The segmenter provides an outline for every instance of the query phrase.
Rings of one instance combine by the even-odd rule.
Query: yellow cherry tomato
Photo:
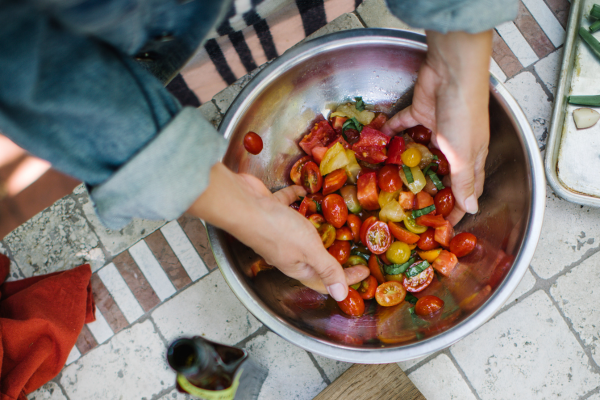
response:
[[[406,166],[410,167],[414,167],[418,166],[422,158],[421,152],[418,149],[414,148],[409,148],[403,152],[401,156],[402,161]]]
[[[402,264],[408,261],[410,257],[411,251],[409,247],[406,243],[399,241],[395,241],[388,249],[386,252],[386,256],[388,260],[392,263],[397,264]]]
[[[404,280],[404,274],[388,275],[386,274],[384,277],[386,282],[392,281],[396,281],[402,283]]]
[[[439,249],[437,249],[426,251],[417,251],[417,252],[422,259],[427,261],[432,264],[435,260],[440,254],[442,250],[440,247]]]
[[[409,212],[404,220],[404,224],[407,230],[416,234],[421,234],[427,231],[428,227],[426,226],[418,225],[415,221],[415,220]]]

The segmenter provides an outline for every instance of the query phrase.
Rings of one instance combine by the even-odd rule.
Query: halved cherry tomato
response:
[[[410,278],[404,277],[403,284],[404,288],[409,292],[413,293],[422,291],[432,282],[434,275],[434,270],[430,265],[429,267],[417,275]]]
[[[254,277],[256,277],[257,276],[259,272],[272,269],[275,268],[274,266],[267,264],[265,260],[261,257],[260,259],[254,262],[251,266],[251,271]]]
[[[351,248],[350,243],[346,241],[335,240],[333,244],[328,248],[328,252],[342,265],[345,264],[350,256],[350,252]]]
[[[448,187],[441,190],[436,194],[434,199],[434,203],[436,207],[436,211],[443,216],[447,217],[453,209],[455,204],[455,200],[454,196],[450,187]]]
[[[325,176],[323,184],[322,194],[326,196],[327,195],[334,192],[344,186],[346,182],[348,177],[344,169],[343,168],[334,171],[326,176]]]
[[[451,271],[454,269],[458,262],[456,255],[450,252],[443,250],[437,258],[432,265],[434,269],[446,277],[450,275]]]
[[[319,146],[312,148],[312,155],[314,159],[315,162],[319,165],[320,165],[324,157],[324,156],[328,149],[328,147]]]
[[[309,161],[313,161],[313,159],[309,156],[305,156],[300,159],[293,165],[291,170],[290,173],[290,177],[294,184],[298,185],[302,185],[302,180],[301,176],[302,172],[302,169],[305,163]]]
[[[353,235],[351,230],[348,226],[344,226],[336,230],[336,240],[346,241],[350,241],[353,239]]]
[[[426,251],[417,251],[418,255],[424,260],[429,262],[430,264],[434,262],[440,254],[442,250],[443,249],[439,248],[437,249]]]
[[[334,243],[336,235],[336,231],[334,227],[334,226],[329,223],[322,223],[320,227],[318,229],[318,233],[320,234],[323,244],[325,248],[328,248]]]
[[[390,140],[390,137],[375,129],[367,125],[362,128],[359,141],[352,146],[352,149],[355,153],[356,158],[369,163],[375,164],[383,162],[387,159],[386,152],[386,147]]]
[[[392,236],[390,232],[389,226],[385,223],[381,221],[377,221],[367,228],[365,236],[367,242],[367,246],[373,254],[381,254],[385,252],[390,246],[392,242]]]
[[[414,194],[413,193],[409,191],[406,192],[402,191],[404,192],[400,192],[398,201],[401,206],[404,210],[412,210],[413,208],[414,198]]]
[[[446,157],[440,150],[436,149],[430,149],[431,153],[438,157],[438,160],[433,160],[432,162],[436,164],[437,164],[437,169],[434,169],[437,174],[440,175],[444,176],[449,174],[450,172],[450,166]]]
[[[385,281],[382,269],[379,263],[377,256],[373,255],[369,258],[368,265],[371,274],[377,281],[380,284],[384,283]]]
[[[441,310],[444,305],[444,301],[439,298],[439,297],[431,295],[422,297],[418,300],[415,306],[415,313],[420,316],[428,316],[437,312]]]
[[[378,200],[377,172],[370,172],[368,173],[362,174],[358,177],[357,184],[357,197],[360,204],[364,209],[369,210],[376,210],[380,208]]]
[[[348,289],[348,296],[342,301],[337,303],[341,310],[348,315],[357,317],[363,315],[365,308],[364,300],[356,290],[350,287]]]
[[[455,236],[450,242],[450,251],[458,257],[462,257],[472,252],[476,245],[477,241],[476,236],[470,233],[464,232]]]
[[[360,232],[362,223],[361,218],[353,214],[349,214],[346,223],[352,232],[352,238],[354,242],[358,243],[360,240]]]
[[[418,193],[417,192],[414,203],[415,209],[420,209],[425,208],[434,204],[434,201],[432,196],[426,192],[422,191]]]
[[[334,129],[331,126],[328,121],[324,120],[317,122],[309,134],[304,136],[299,145],[308,155],[312,155],[312,149],[315,147],[321,147],[326,146],[332,142],[338,136]]]
[[[377,130],[381,130],[381,129],[388,119],[387,115],[383,113],[380,113],[367,125]]]
[[[400,136],[395,136],[391,141],[389,146],[387,155],[386,164],[393,164],[402,165],[403,163],[401,157],[402,153],[406,150],[406,145],[404,139]]]
[[[317,211],[317,204],[312,199],[307,196],[303,200],[300,205],[299,210],[300,214],[304,216],[309,216],[316,213]]]
[[[330,194],[325,197],[322,204],[322,208],[323,214],[326,220],[330,223],[336,228],[341,228],[346,222],[348,215],[348,210],[345,203],[343,199],[340,195],[336,194]]]
[[[323,180],[318,165],[312,161],[307,161],[309,162],[305,163],[302,169],[302,185],[308,193],[316,193],[321,189]]]
[[[407,129],[406,132],[415,142],[422,144],[426,146],[429,144],[432,135],[432,131],[421,125],[417,125],[417,126]]]
[[[376,292],[375,297],[378,304],[385,307],[394,306],[401,303],[406,296],[406,290],[402,284],[398,282],[394,281],[390,281],[382,284],[378,286]]]
[[[435,236],[435,229],[431,228],[428,228],[427,231],[420,235],[420,239],[417,243],[417,247],[418,247],[422,250],[429,251],[427,250],[432,250],[439,247],[439,243],[436,242],[434,238]]]
[[[326,223],[326,221],[322,215],[316,213],[311,215],[308,218],[311,223],[318,229],[320,228],[322,224]]]
[[[362,281],[358,291],[360,295],[364,300],[368,300],[372,299],[375,295],[376,290],[378,286],[378,282],[374,276],[370,275],[366,279]]]
[[[418,242],[420,238],[419,235],[408,231],[395,222],[389,221],[388,224],[391,234],[398,240],[408,244],[414,244]]]
[[[379,170],[377,174],[377,182],[380,189],[388,193],[392,193],[402,188],[402,181],[399,176],[398,167],[392,164],[386,165]]]
[[[434,238],[436,242],[440,243],[444,247],[449,247],[451,239],[454,235],[454,230],[451,223],[448,221],[445,222],[447,223],[443,226],[435,228],[435,234]]]
[[[435,215],[427,214],[416,218],[415,220],[417,224],[434,228],[440,227],[446,225],[446,221],[442,215]]]
[[[360,238],[362,243],[366,246],[367,246],[367,244],[366,233],[368,229],[373,223],[377,222],[377,217],[373,216],[370,217],[368,217],[365,221],[364,220],[360,228]]]
[[[248,132],[244,137],[243,143],[246,150],[250,153],[254,155],[258,154],[262,151],[263,147],[263,142],[260,136],[254,132]]]

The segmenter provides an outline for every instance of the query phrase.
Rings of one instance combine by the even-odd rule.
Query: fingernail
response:
[[[473,194],[465,200],[465,208],[467,213],[473,214],[477,213],[478,209],[478,203],[475,195]]]
[[[328,286],[327,289],[331,296],[337,301],[342,301],[344,300],[346,296],[345,292],[346,292],[344,287],[343,285],[339,283],[335,283],[335,284]]]

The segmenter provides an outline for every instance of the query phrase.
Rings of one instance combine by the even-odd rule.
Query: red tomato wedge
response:
[[[401,303],[406,296],[406,290],[400,282],[394,281],[390,281],[379,285],[376,291],[375,297],[378,304],[385,307],[394,306]]]
[[[348,178],[345,169],[339,169],[332,172],[325,176],[323,184],[322,194],[326,196],[327,195],[334,192],[344,186]]]
[[[426,192],[425,191],[421,191],[416,195],[414,205],[415,205],[415,209],[421,209],[430,206],[434,204],[434,200],[432,196]]]
[[[362,243],[366,246],[367,244],[366,233],[368,229],[373,223],[377,222],[377,217],[373,216],[372,216],[368,218],[363,222],[362,223],[360,229],[360,239]]]
[[[446,250],[442,250],[442,251],[438,257],[431,266],[441,274],[447,277],[456,266],[458,262],[456,255]]]
[[[377,182],[380,189],[386,192],[392,193],[402,188],[403,183],[400,177],[398,167],[395,165],[386,165],[380,169],[377,174]]]
[[[364,209],[369,210],[378,210],[380,207],[378,200],[377,172],[371,172],[360,175],[357,182],[357,197],[360,204]]]
[[[399,136],[395,136],[391,141],[388,151],[387,155],[386,164],[393,164],[402,165],[403,163],[401,159],[401,154],[406,150],[406,145],[403,137]]]
[[[380,265],[376,255],[371,255],[368,262],[368,266],[371,274],[371,276],[375,277],[376,281],[380,284],[384,283],[386,281],[385,280],[382,269]]]
[[[381,129],[386,122],[387,122],[388,118],[384,113],[380,113],[367,125],[370,127],[377,130],[381,130]]]
[[[317,212],[317,207],[316,202],[309,198],[310,197],[305,197],[301,203],[299,209],[300,214],[307,217]]]
[[[322,189],[322,184],[323,180],[318,165],[311,161],[306,162],[302,169],[302,185],[307,192],[312,194],[317,192]]]
[[[375,129],[374,129],[369,126],[364,126],[361,132],[359,141],[352,146],[352,149],[355,153],[356,158],[369,163],[375,164],[383,162],[387,159],[386,152],[386,147],[390,139],[388,136]]]
[[[356,290],[349,286],[348,291],[348,296],[342,301],[337,303],[341,310],[348,315],[357,317],[363,315],[365,308],[364,301],[360,295]]]
[[[322,207],[323,215],[326,220],[336,228],[341,228],[346,222],[348,215],[348,210],[346,205],[343,199],[340,195],[336,194],[330,194],[323,199]]]
[[[401,207],[405,210],[411,210],[413,209],[414,199],[414,195],[411,191],[406,192],[402,191],[404,192],[400,192],[398,201]]]
[[[315,161],[319,166],[324,156],[328,149],[329,148],[325,147],[317,146],[319,147],[314,147],[312,150],[312,155]]]
[[[341,143],[345,150],[346,149],[350,149],[351,147],[341,135],[327,146],[328,149],[335,145],[337,142]],[[314,154],[314,150],[313,148],[313,152]]]
[[[388,224],[391,234],[398,240],[408,244],[414,244],[418,242],[420,238],[417,234],[410,232],[402,227],[397,223],[390,221],[389,220]]]
[[[434,238],[436,242],[440,243],[444,247],[449,247],[452,239],[454,235],[454,230],[452,224],[448,221],[445,222],[447,223],[443,226],[435,228],[435,234]]]
[[[366,279],[362,281],[358,291],[360,295],[364,300],[368,300],[372,299],[375,295],[376,290],[378,286],[377,279],[373,275],[369,275]]]
[[[385,252],[390,246],[392,242],[392,236],[389,227],[386,223],[381,221],[377,221],[368,227],[365,237],[366,235],[367,246],[373,254],[381,254]]]
[[[316,124],[308,135],[304,136],[299,145],[308,155],[312,155],[312,149],[316,147],[325,147],[337,138],[337,134],[331,126],[328,121],[322,120]]]
[[[294,184],[298,185],[302,185],[301,175],[303,166],[309,161],[313,161],[313,159],[309,156],[305,156],[300,159],[293,165],[291,170],[290,173],[290,177]]]
[[[426,226],[434,228],[440,227],[446,225],[446,221],[442,215],[434,215],[428,214],[416,218],[416,223],[419,225]]]
[[[336,116],[337,117],[333,117],[331,121],[331,124],[334,130],[340,130],[343,128],[343,124],[345,123],[347,119],[346,117]]]

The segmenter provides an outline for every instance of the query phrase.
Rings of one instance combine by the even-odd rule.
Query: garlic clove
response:
[[[591,127],[597,123],[600,118],[600,113],[592,109],[588,108],[580,108],[573,111],[573,116],[575,124],[578,129],[583,129]]]

